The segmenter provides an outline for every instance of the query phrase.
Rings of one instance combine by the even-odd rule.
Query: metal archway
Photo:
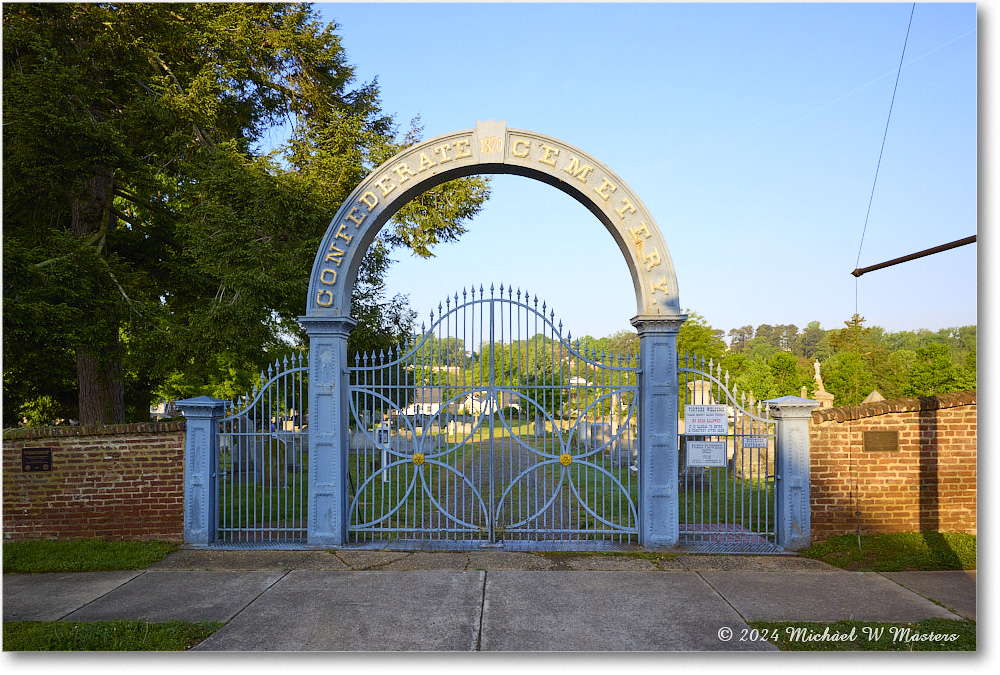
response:
[[[627,262],[636,292],[636,314],[641,317],[665,317],[679,314],[677,283],[669,251],[657,224],[635,193],[606,166],[574,147],[555,138],[524,130],[507,129],[503,121],[478,122],[474,129],[449,134],[419,143],[401,152],[373,172],[350,195],[331,222],[315,258],[308,293],[307,317],[349,317],[351,292],[363,255],[391,216],[414,197],[443,182],[467,175],[503,173],[525,176],[550,184],[581,202],[605,225]]]
[[[637,511],[640,544],[647,547],[673,546],[678,540],[677,451],[677,370],[676,335],[686,316],[680,313],[677,284],[672,260],[656,221],[631,189],[605,165],[565,142],[537,133],[507,128],[505,122],[492,120],[477,123],[475,128],[438,137],[410,147],[379,167],[355,189],[333,218],[315,258],[309,286],[306,313],[300,320],[310,336],[309,380],[308,541],[311,545],[341,546],[346,544],[349,518],[348,469],[350,415],[347,338],[356,323],[350,316],[351,293],[362,258],[382,227],[404,204],[423,192],[447,180],[474,174],[508,173],[537,179],[565,192],[586,206],[604,225],[626,259],[635,290],[637,314],[632,320],[640,339],[638,410],[639,501]]]

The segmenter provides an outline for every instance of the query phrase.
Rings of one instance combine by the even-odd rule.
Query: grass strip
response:
[[[200,643],[224,625],[218,622],[198,622],[170,621],[154,623],[144,621],[125,620],[75,622],[53,621],[25,621],[3,622],[3,651],[183,651]]]
[[[800,553],[804,556],[819,560],[847,570],[884,572],[911,570],[953,570],[976,569],[977,540],[975,535],[962,533],[925,531],[898,533],[860,535],[860,546],[857,535],[839,535],[815,544]]]
[[[161,541],[110,541],[97,539],[57,540],[45,539],[3,543],[3,573],[34,573],[132,570],[143,569],[165,557],[170,553],[179,549],[179,544]]]
[[[826,623],[804,622],[777,622],[753,621],[747,623],[782,651],[976,651],[976,621],[933,618],[911,623],[882,623],[858,621],[839,621]]]

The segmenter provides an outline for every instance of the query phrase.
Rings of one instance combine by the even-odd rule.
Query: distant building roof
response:
[[[877,390],[873,390],[861,403],[872,403],[886,400],[884,396],[880,394]]]

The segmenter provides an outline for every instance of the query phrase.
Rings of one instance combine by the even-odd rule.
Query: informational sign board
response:
[[[766,449],[768,446],[768,437],[762,436],[747,436],[742,438],[742,448],[753,448]]]
[[[687,441],[685,445],[687,461],[686,464],[689,467],[725,467],[727,460],[727,443],[724,441]]]
[[[41,471],[52,471],[52,452],[51,448],[46,448],[22,448],[22,472]]]
[[[894,452],[899,450],[899,444],[898,431],[873,430],[873,431],[863,431],[863,448],[865,451],[878,452]]]
[[[728,431],[728,414],[726,405],[685,405],[685,435],[726,435]]]

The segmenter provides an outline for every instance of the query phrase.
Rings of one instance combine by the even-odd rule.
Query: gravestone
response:
[[[711,382],[699,379],[687,384],[687,387],[690,393],[689,400],[690,403],[701,405],[712,405],[716,404],[712,391],[713,386]]]
[[[609,423],[592,423],[590,426],[590,434],[591,448],[596,449],[606,446],[611,442],[613,437],[612,428]]]
[[[544,437],[545,433],[545,421],[544,417],[540,415],[536,415],[531,427],[531,433],[536,439]]]
[[[611,454],[612,462],[614,466],[631,465],[637,455],[637,446],[626,432],[616,438],[612,445]]]

